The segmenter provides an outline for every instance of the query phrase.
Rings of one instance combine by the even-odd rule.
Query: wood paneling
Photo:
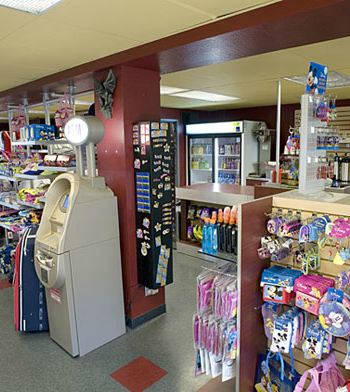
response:
[[[135,193],[132,135],[132,127],[134,123],[144,120],[160,119],[159,76],[158,72],[138,69],[126,66],[114,69],[118,77],[118,82],[114,97],[112,119],[105,119],[99,109],[99,104],[96,105],[96,114],[103,122],[105,126],[105,134],[103,139],[98,145],[98,168],[100,175],[104,176],[107,184],[118,198],[119,219],[125,307],[127,318],[133,320],[165,304],[164,288],[160,289],[158,294],[146,297],[143,286],[138,284],[137,275],[137,257],[136,244]],[[96,77],[104,81],[106,75],[98,73]]]
[[[278,188],[276,187],[271,187],[262,185],[258,185],[254,187],[254,198],[256,199],[274,195],[277,194],[289,191],[289,189]]]
[[[257,359],[258,353],[265,352],[266,348],[266,342],[261,314],[262,297],[259,289],[262,270],[267,267],[267,263],[260,260],[257,255],[257,250],[260,246],[260,239],[266,230],[266,218],[265,213],[270,212],[273,198],[269,197],[249,202],[239,205],[239,227],[241,228],[239,246],[239,257],[238,276],[240,276],[239,287],[240,296],[239,303],[239,349],[238,353],[239,363],[237,371],[239,387],[236,388],[237,391],[252,391],[254,384]]]

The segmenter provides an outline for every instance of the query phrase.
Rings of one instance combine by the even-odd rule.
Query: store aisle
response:
[[[175,283],[166,288],[166,300],[168,313],[144,325],[82,358],[73,359],[52,341],[47,333],[21,335],[15,332],[13,326],[12,289],[0,290],[0,362],[1,390],[9,392],[27,391],[44,392],[80,392],[106,392],[125,391],[127,390],[109,376],[119,368],[141,356],[149,360],[166,371],[167,375],[151,386],[147,391],[195,391],[211,380],[204,376],[194,379],[193,372],[194,353],[192,339],[192,315],[195,309],[195,280],[203,261],[181,254],[177,254],[174,261],[175,271]]]

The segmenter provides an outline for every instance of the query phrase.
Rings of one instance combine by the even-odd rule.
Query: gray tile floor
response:
[[[126,389],[109,377],[115,370],[139,356],[145,357],[167,371],[168,375],[153,385],[146,391],[174,391],[189,392],[196,391],[209,380],[205,375],[195,379],[193,372],[194,353],[192,339],[192,315],[195,309],[195,279],[203,262],[198,259],[180,254],[175,254],[175,283],[166,289],[167,313],[134,330],[130,331],[124,336],[81,358],[73,359],[51,340],[47,333],[28,334],[22,335],[13,330],[12,289],[0,290],[0,391],[13,392],[108,392],[125,391]]]

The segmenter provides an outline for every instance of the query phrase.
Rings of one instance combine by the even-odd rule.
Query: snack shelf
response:
[[[44,145],[45,146],[49,145],[66,144],[70,144],[67,140],[63,139],[58,139],[54,140],[50,140],[34,141],[17,141],[11,142],[12,146],[40,146]]]
[[[20,180],[17,178],[4,175],[0,175],[0,180],[5,180],[13,182],[16,182]]]
[[[43,209],[43,206],[39,204],[31,203],[20,200],[17,200],[17,201],[20,205],[36,209]]]
[[[18,230],[14,230],[14,229],[11,225],[0,222],[0,227],[1,227],[7,230],[18,234],[22,234],[23,230],[17,231]]]
[[[28,180],[36,180],[47,179],[51,179],[55,177],[55,175],[54,174],[46,175],[33,175],[21,173],[17,173],[19,174],[15,174],[15,178],[17,179]]]
[[[22,206],[18,204],[12,204],[12,203],[0,200],[0,205],[1,205],[8,208],[16,209],[18,210],[23,209],[23,206]]]
[[[76,167],[74,166],[66,167],[48,166],[38,166],[39,171],[40,170],[43,170],[57,172],[74,172],[76,171]]]

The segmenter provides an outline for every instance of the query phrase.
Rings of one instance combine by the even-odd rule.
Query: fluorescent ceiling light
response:
[[[16,10],[22,11],[38,15],[44,12],[62,0],[0,0],[0,6],[2,6],[15,9]]]
[[[211,93],[197,90],[189,90],[191,91],[187,91],[174,94],[171,94],[171,96],[186,98],[195,99],[204,101],[217,102],[221,102],[238,100],[240,98],[230,96],[226,96],[224,95]]]
[[[160,88],[160,94],[163,95],[167,95],[181,92],[186,91],[186,89],[174,87],[166,86],[161,85]]]
[[[327,84],[327,88],[332,88],[349,87],[350,85],[350,77],[335,71],[331,71],[328,73]],[[306,82],[307,76],[305,75],[301,76],[296,76],[286,77],[283,79],[299,84],[306,85]]]

